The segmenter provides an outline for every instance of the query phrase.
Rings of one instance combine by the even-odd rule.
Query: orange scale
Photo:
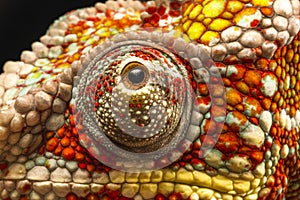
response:
[[[261,76],[259,72],[255,70],[250,70],[246,71],[246,72],[244,76],[244,80],[247,85],[251,87],[256,87],[260,84]]]
[[[230,88],[226,90],[226,101],[229,105],[234,106],[238,104],[242,103],[242,96],[239,91],[235,90],[237,89]]]
[[[90,194],[85,198],[88,200],[98,200],[98,198],[99,200],[98,195],[94,194]]]
[[[75,159],[80,162],[84,161],[85,157],[85,155],[81,153],[77,153],[79,152],[75,153]]]
[[[198,142],[198,140],[196,141],[194,141],[192,148],[194,150],[199,150],[201,148],[201,144],[202,143]]]
[[[74,115],[70,115],[69,118],[69,122],[71,126],[76,126],[75,119],[74,120]]]
[[[293,60],[294,54],[294,50],[293,49],[289,49],[287,52],[287,54],[285,56],[286,62],[289,63]]]
[[[276,103],[274,101],[273,103],[272,101],[271,106],[270,108],[271,112],[276,113],[274,112],[278,111],[278,108]]]
[[[82,146],[81,145],[77,145],[75,148],[76,151],[79,152],[83,152],[84,150]]]
[[[58,147],[55,149],[53,153],[55,154],[53,155],[60,156],[61,154],[63,149],[62,146],[58,145],[60,146],[56,146]]]
[[[231,82],[230,79],[226,78],[222,78],[222,79],[224,86],[231,86]]]
[[[244,105],[243,104],[239,104],[235,106],[235,108],[237,111],[244,112]]]
[[[204,84],[200,83],[199,83],[197,87],[198,88],[198,92],[199,92],[201,96],[207,96],[209,93],[208,89],[206,84],[202,83]]]
[[[66,196],[66,200],[78,200],[78,198],[74,193],[70,193]]]
[[[286,55],[288,46],[284,46],[280,49],[282,58],[280,59],[285,59],[283,57]]]
[[[46,146],[46,150],[51,152],[55,151],[55,150],[58,146],[59,145],[59,141],[58,138],[55,137],[51,138],[51,139],[47,141]]]
[[[66,129],[63,125],[63,127],[59,129],[56,131],[56,135],[60,138],[63,138],[65,135]]]
[[[86,169],[87,164],[85,163],[78,163],[78,167],[82,169]]]
[[[60,140],[60,144],[64,147],[66,147],[70,145],[70,139],[67,137],[65,137]]]
[[[95,165],[91,164],[88,164],[86,168],[89,172],[94,172],[95,170]]]
[[[75,155],[75,152],[73,148],[69,147],[63,149],[62,154],[63,158],[67,160],[71,160],[74,159]]]
[[[229,154],[234,152],[239,148],[240,144],[238,137],[232,132],[228,132],[220,135],[217,142],[215,146],[216,146],[217,149],[224,153]]]
[[[78,145],[77,141],[71,141],[70,146],[74,148],[76,148]]]
[[[269,69],[269,65],[270,61],[269,60],[264,58],[260,58],[260,59],[256,61],[256,65],[257,69],[264,71],[270,70]]]
[[[184,199],[180,193],[174,193],[168,197],[168,200],[183,200]]]
[[[46,138],[48,139],[52,138],[55,134],[54,132],[50,131],[49,130],[46,134]]]
[[[166,200],[165,196],[161,194],[159,194],[155,196],[155,200]]]
[[[249,94],[250,90],[249,86],[244,82],[242,81],[240,81],[235,84],[236,89],[240,91],[242,93],[246,95]]]
[[[78,137],[78,132],[77,128],[73,127],[71,131],[72,135],[73,136]]]
[[[261,106],[262,104],[263,109],[268,110],[270,109],[271,103],[272,103],[270,99],[265,98],[265,100],[264,98],[261,102]]]
[[[65,135],[67,137],[71,138],[72,137],[72,133],[68,130]]]
[[[284,133],[284,128],[283,130],[280,126],[279,128],[279,125],[277,125],[277,136],[276,134],[277,137],[275,138],[281,138],[281,137]]]
[[[282,67],[279,65],[275,68],[275,75],[279,78],[280,78],[283,71]]]
[[[250,117],[249,120],[249,121],[255,125],[258,125],[259,123],[258,119],[254,117]]]
[[[264,158],[264,153],[261,151],[253,151],[252,153],[251,151],[250,157],[252,162],[256,163],[254,164],[256,165],[260,163],[261,163]]]

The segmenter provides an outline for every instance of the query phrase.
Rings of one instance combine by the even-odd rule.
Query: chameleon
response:
[[[68,12],[54,22],[40,39],[32,44],[32,49],[22,51],[19,61],[6,61],[0,78],[0,199],[45,200],[67,199],[140,200],[144,199],[167,200],[180,199],[267,200],[300,199],[300,102],[300,58],[300,0],[205,0],[189,1],[161,0],[144,2],[129,0],[110,1],[97,3],[93,6]]]

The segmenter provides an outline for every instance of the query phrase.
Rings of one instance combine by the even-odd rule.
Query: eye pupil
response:
[[[128,73],[128,80],[132,82],[133,84],[137,84],[141,83],[144,79],[145,77],[145,73],[143,69],[139,68],[135,68],[131,69]]]

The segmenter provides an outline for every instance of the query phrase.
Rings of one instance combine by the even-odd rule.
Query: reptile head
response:
[[[32,51],[22,51],[20,61],[8,61],[4,66],[4,73],[0,75],[0,199],[9,199],[166,199],[298,199],[300,194],[299,130],[300,126],[300,65],[299,0],[227,0],[139,2],[118,0],[98,3],[93,7],[72,11],[55,21],[40,41],[32,44]]]

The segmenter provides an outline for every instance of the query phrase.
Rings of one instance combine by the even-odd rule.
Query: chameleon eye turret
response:
[[[81,144],[98,160],[113,168],[128,171],[140,171],[157,169],[172,163],[169,158],[176,150],[178,154],[171,159],[178,159],[200,133],[199,129],[194,130],[194,124],[200,124],[202,119],[192,119],[196,114],[201,115],[198,107],[193,105],[197,97],[197,92],[192,85],[193,70],[206,68],[199,63],[193,67],[186,52],[180,52],[186,59],[179,56],[174,48],[165,46],[184,40],[180,38],[167,37],[165,43],[154,44],[151,40],[145,41],[143,37],[152,38],[151,33],[143,31],[136,31],[139,35],[144,36],[139,39],[130,39],[130,34],[123,34],[111,39],[111,43],[101,45],[88,55],[80,67],[82,72],[75,77],[78,81],[73,90],[72,104],[75,109],[74,114],[78,126],[86,127],[82,130],[78,130]],[[194,46],[204,55],[207,54],[201,48]],[[166,38],[169,34],[162,34]],[[102,159],[106,156],[110,159]],[[210,78],[208,73],[206,78]]]

